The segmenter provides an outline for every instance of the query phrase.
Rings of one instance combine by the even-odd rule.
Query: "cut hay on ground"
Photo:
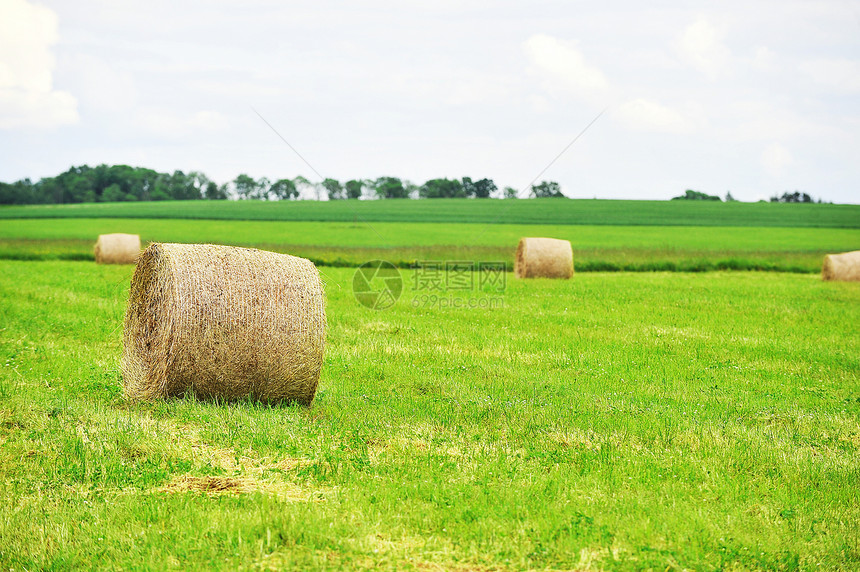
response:
[[[99,236],[94,248],[95,262],[103,264],[132,264],[136,263],[141,249],[140,236],[133,234],[115,233],[113,234],[104,234]]]
[[[515,264],[515,277],[520,278],[570,278],[574,273],[572,248],[569,241],[549,238],[525,237],[520,240],[516,253]]]
[[[261,480],[253,477],[233,476],[202,476],[183,475],[175,477],[163,487],[155,490],[155,492],[172,494],[193,493],[201,493],[211,497],[215,497],[224,495],[233,496],[258,493],[271,495],[284,502],[325,502],[330,491],[326,489],[319,489],[315,490],[303,488],[296,484],[275,477]]]
[[[860,281],[860,251],[854,251],[845,253],[826,255],[824,261],[822,268],[822,279],[828,281]]]
[[[132,280],[124,324],[123,381],[127,397],[149,399],[181,395],[189,391],[199,397],[232,400],[248,397],[272,402],[291,401],[309,405],[314,397],[322,363],[326,329],[325,300],[322,283],[316,267],[307,259],[252,249],[212,245],[168,244],[154,243],[142,253]]]

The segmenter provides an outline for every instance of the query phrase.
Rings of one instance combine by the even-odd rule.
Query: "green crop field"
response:
[[[271,202],[249,201],[180,201],[0,207],[0,218],[189,218],[193,219],[370,222],[426,222],[504,224],[663,226],[715,226],[860,228],[860,205],[755,203],[695,201],[643,201],[551,199],[507,200],[432,199],[424,200],[336,201],[289,201]]]
[[[548,236],[570,240],[574,247],[576,271],[607,270],[683,270],[752,269],[818,273],[825,253],[860,249],[860,229],[844,228],[730,227],[483,224],[471,223],[428,223],[196,220],[174,219],[67,219],[9,219],[0,221],[0,259],[92,259],[92,247],[98,233],[127,232],[139,234],[144,242],[206,242],[251,246],[303,256],[325,266],[355,266],[367,260],[384,259],[406,268],[416,261],[444,260],[502,261],[511,267],[517,242],[521,236]]]
[[[855,283],[826,283],[814,275],[746,272],[676,273],[588,273],[567,281],[508,279],[504,287],[442,292],[433,299],[415,287],[406,270],[404,295],[392,309],[374,312],[355,303],[351,291],[352,268],[323,268],[328,298],[328,344],[319,389],[313,408],[199,402],[191,398],[153,403],[124,401],[119,368],[123,312],[132,266],[105,267],[82,261],[1,261],[0,273],[0,569],[159,568],[222,570],[276,568],[513,570],[532,569],[706,570],[813,569],[848,570],[860,568],[860,290]]]

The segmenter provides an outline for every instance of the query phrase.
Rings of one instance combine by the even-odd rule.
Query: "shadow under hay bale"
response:
[[[133,264],[137,262],[141,249],[141,244],[139,235],[134,234],[116,233],[111,234],[103,234],[99,236],[94,248],[95,262],[103,264]]]
[[[525,237],[520,240],[516,253],[514,269],[516,278],[558,278],[569,279],[574,273],[572,248],[569,241],[560,239],[533,237]]]
[[[860,281],[860,251],[853,251],[845,253],[826,255],[822,267],[822,279],[826,281]]]
[[[190,391],[200,398],[234,400],[247,397],[272,402],[296,402],[310,406],[317,388],[323,357],[326,325],[325,298],[322,282],[315,266],[307,259],[252,249],[212,245],[172,244],[154,243],[142,253],[132,279],[124,323],[123,379],[126,397],[148,399],[178,396]]]

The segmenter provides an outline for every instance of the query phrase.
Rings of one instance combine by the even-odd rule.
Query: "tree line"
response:
[[[816,203],[809,194],[796,191],[792,193],[786,192],[781,196],[774,195],[770,198],[770,202],[795,203]],[[723,201],[723,199],[716,195],[711,195],[698,191],[687,189],[684,194],[673,198],[670,200]],[[725,202],[736,202],[737,200],[728,191],[725,197]],[[818,203],[826,202],[819,198]]]
[[[521,194],[512,187],[499,188],[492,179],[464,177],[460,179],[436,178],[419,185],[396,177],[387,176],[374,179],[354,179],[342,182],[330,177],[318,182],[312,182],[302,176],[273,180],[264,177],[257,179],[243,173],[228,183],[218,184],[199,171],[163,173],[150,169],[120,165],[92,167],[85,165],[71,168],[62,174],[33,182],[29,178],[10,183],[0,183],[0,204],[44,204],[176,200],[285,200],[314,199],[319,200],[459,198],[517,198]],[[544,181],[530,186],[529,197],[564,197],[558,183],[553,181]]]
[[[499,188],[492,179],[464,177],[458,179],[436,178],[419,185],[397,177],[386,176],[373,179],[353,179],[343,182],[330,178],[314,183],[302,176],[271,181],[265,177],[257,179],[243,173],[228,183],[218,184],[200,171],[163,173],[150,169],[123,165],[101,165],[94,167],[84,166],[73,167],[58,176],[43,178],[35,183],[28,178],[11,183],[0,183],[0,204],[45,204],[174,200],[292,200],[307,199],[324,200],[470,198],[494,198],[515,199],[525,194],[512,187]],[[527,196],[536,198],[565,197],[558,182],[543,181],[529,186]],[[797,191],[770,198],[771,202],[814,202],[809,194]],[[723,201],[721,197],[689,189],[672,200],[694,200]],[[725,202],[736,201],[730,193],[726,193]]]

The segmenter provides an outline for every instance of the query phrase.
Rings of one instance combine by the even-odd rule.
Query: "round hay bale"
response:
[[[140,236],[134,234],[114,233],[112,234],[103,234],[99,236],[94,248],[95,262],[103,264],[132,264],[136,263],[141,249]]]
[[[537,277],[569,279],[574,273],[572,248],[569,241],[550,238],[525,237],[520,240],[516,254],[514,269],[516,278],[533,278]]]
[[[198,397],[231,400],[247,397],[271,402],[292,401],[309,406],[315,394],[323,359],[326,324],[324,289],[317,268],[307,259],[253,249],[211,245],[153,243],[142,253],[132,279],[124,323],[123,379],[126,397],[148,399],[178,396],[190,391]]]
[[[822,279],[826,281],[860,281],[860,251],[853,251],[845,253],[826,255],[822,267]]]

